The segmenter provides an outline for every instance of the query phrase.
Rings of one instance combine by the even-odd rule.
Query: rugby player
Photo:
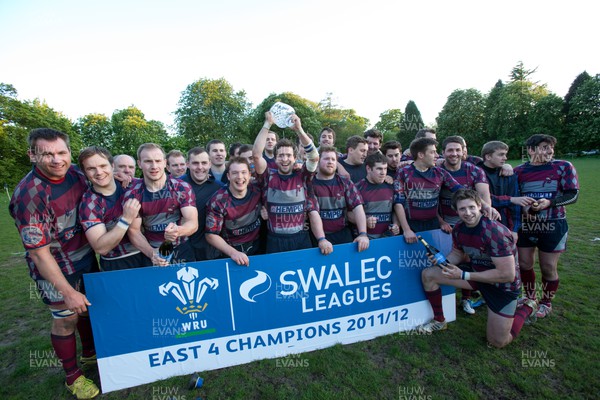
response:
[[[99,394],[98,386],[84,376],[77,362],[77,348],[75,329],[79,332],[82,348],[81,363],[95,363],[96,355],[90,321],[86,310],[91,304],[86,297],[82,275],[97,271],[98,267],[95,255],[85,236],[77,217],[77,212],[82,196],[88,188],[85,176],[71,165],[71,152],[68,134],[51,129],[43,128],[33,130],[28,134],[29,156],[34,168],[18,184],[10,201],[9,210],[19,232],[26,252],[25,257],[33,280],[43,302],[47,305],[52,316],[51,343],[57,357],[61,362],[66,375],[66,387],[77,399],[91,399]]]
[[[294,169],[297,152],[292,142],[286,139],[279,140],[275,147],[275,154],[277,165],[277,170],[269,170],[263,154],[270,128],[273,123],[273,116],[270,112],[266,112],[264,125],[257,136],[253,148],[253,155],[255,168],[261,188],[268,215],[266,252],[271,253],[303,249],[312,247],[310,236],[304,228],[307,212],[309,217],[311,230],[317,239],[319,248],[322,254],[330,254],[333,250],[333,246],[326,238],[323,231],[322,222],[318,213],[318,203],[309,189],[309,185],[318,165],[318,153],[314,145],[302,128],[300,118],[296,115],[292,116],[294,124],[292,128],[297,134],[306,153],[307,160],[299,171]]]
[[[206,239],[208,243],[233,260],[239,265],[249,266],[249,256],[259,254],[261,218],[260,212],[262,205],[260,188],[257,183],[252,184],[250,166],[246,158],[234,157],[230,161],[228,167],[228,175],[229,185],[218,190],[208,202],[206,214]]]
[[[312,182],[314,192],[318,200],[319,206],[319,213],[323,222],[323,227],[326,238],[333,244],[350,243],[354,241],[358,243],[358,251],[366,250],[369,246],[369,240],[367,236],[366,221],[362,197],[351,180],[336,173],[337,157],[337,152],[334,147],[322,145],[319,149],[319,167],[317,173]],[[354,239],[349,225],[348,212],[352,212],[354,221],[358,230],[358,236]]]
[[[80,167],[92,185],[83,195],[79,209],[79,219],[88,240],[92,247],[100,256],[100,266],[103,271],[108,271],[146,266],[151,265],[151,261],[140,252],[130,241],[127,234],[130,225],[137,216],[140,208],[140,202],[135,199],[124,200],[125,191],[121,185],[115,181],[113,174],[113,160],[109,151],[101,147],[93,146],[81,150],[78,161]]]
[[[142,251],[151,260],[153,265],[165,266],[170,263],[158,254],[158,249],[164,240],[173,242],[175,250],[171,259],[171,263],[195,262],[194,252],[188,238],[198,229],[198,216],[194,193],[189,184],[182,180],[168,177],[165,171],[166,162],[164,150],[158,145],[153,143],[144,143],[137,150],[138,167],[142,170],[143,178],[132,185],[125,195],[125,199],[135,198],[140,202],[141,206],[139,213],[129,227],[128,235],[134,246]]]
[[[370,239],[376,239],[385,236],[394,236],[400,233],[395,206],[400,200],[399,196],[395,189],[395,185],[385,182],[387,174],[387,159],[381,152],[377,151],[368,156],[365,161],[367,173],[367,177],[357,183],[356,187],[363,199],[364,203],[364,210],[367,220],[367,234]]]
[[[537,313],[537,318],[543,318],[552,312],[552,301],[559,287],[558,263],[560,256],[566,249],[568,230],[565,205],[575,204],[578,198],[579,184],[576,170],[570,162],[554,159],[554,148],[556,144],[556,137],[544,134],[535,134],[528,138],[525,144],[530,161],[515,168],[515,173],[518,177],[521,194],[535,200],[527,212],[523,213],[523,218],[517,244],[522,278],[525,294],[530,299],[536,300],[534,262],[535,264],[535,250],[538,249],[538,259],[542,275],[542,296]]]
[[[523,325],[528,318],[535,320],[536,302],[529,299],[519,306],[517,300],[520,289],[520,282],[518,268],[515,264],[516,245],[510,230],[500,223],[491,220],[482,214],[482,202],[480,196],[475,190],[462,189],[453,194],[452,203],[458,214],[461,221],[455,225],[452,232],[453,246],[451,253],[447,257],[448,264],[439,268],[435,266],[422,270],[422,281],[426,296],[432,307],[434,316],[433,320],[416,328],[420,333],[430,333],[447,328],[443,310],[440,285],[449,285],[454,287],[480,291],[488,306],[488,316],[486,334],[489,345],[500,348],[506,346],[518,335]],[[457,264],[469,262],[470,272],[460,269]],[[432,263],[437,262],[430,256]]]

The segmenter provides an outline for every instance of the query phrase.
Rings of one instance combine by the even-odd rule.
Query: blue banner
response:
[[[425,298],[420,279],[421,271],[429,265],[424,247],[419,243],[408,246],[401,236],[371,241],[368,251],[358,253],[354,244],[336,246],[332,255],[324,256],[315,249],[250,257],[250,267],[241,267],[228,259],[90,274],[84,276],[98,358],[98,364],[104,393],[175,376],[241,364],[264,358],[275,358],[331,346],[337,343],[351,343],[414,328],[432,318],[431,308]],[[425,239],[447,254],[451,247],[451,236],[438,231],[422,233]],[[444,287],[444,310],[448,321],[455,320],[454,288]]]

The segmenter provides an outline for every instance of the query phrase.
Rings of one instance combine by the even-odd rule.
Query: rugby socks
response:
[[[434,316],[434,320],[441,322],[445,321],[442,304],[442,296],[441,287],[436,290],[432,291],[425,291],[426,297],[430,303],[433,310]]]
[[[74,333],[67,336],[62,336],[51,334],[51,342],[57,357],[61,362],[66,375],[66,383],[71,386],[77,378],[82,375],[82,371],[77,367],[76,346],[76,338]]]
[[[547,280],[542,277],[543,295],[541,302],[543,304],[549,305],[554,297],[557,290],[559,286],[559,279],[555,280]]]
[[[510,333],[514,340],[518,336],[526,320],[532,313],[532,308],[524,304],[516,310],[515,313]]]
[[[91,324],[89,316],[82,316],[78,316],[77,329],[78,330],[82,346],[82,357],[90,357],[96,354]]]
[[[535,286],[535,280],[536,278],[535,271],[533,268],[529,270],[520,270],[524,293],[527,298],[535,300],[536,299]]]

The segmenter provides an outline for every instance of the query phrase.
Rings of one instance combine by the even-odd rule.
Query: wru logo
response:
[[[183,307],[177,306],[176,310],[185,315],[187,314],[193,321],[197,317],[196,313],[202,313],[209,303],[201,304],[201,301],[208,287],[214,290],[218,288],[218,280],[214,278],[206,278],[199,280],[198,270],[191,267],[184,267],[177,271],[177,278],[180,283],[171,282],[162,284],[158,287],[160,295],[165,296],[171,293],[182,303]]]

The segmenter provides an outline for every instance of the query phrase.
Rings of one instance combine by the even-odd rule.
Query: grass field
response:
[[[524,327],[518,339],[503,350],[487,348],[485,337],[486,314],[481,307],[473,317],[458,311],[457,320],[445,331],[429,336],[395,334],[369,341],[302,354],[300,366],[290,367],[280,359],[265,360],[220,370],[203,372],[204,386],[191,392],[186,389],[189,376],[178,377],[98,397],[104,399],[245,399],[527,399],[600,399],[600,378],[598,358],[600,346],[599,312],[600,280],[599,275],[600,237],[600,185],[600,158],[571,160],[577,168],[582,189],[578,203],[567,208],[570,228],[568,250],[562,257],[559,268],[561,283],[550,317]],[[7,200],[5,195],[0,201],[0,306],[2,312],[0,322],[0,399],[71,399],[63,385],[63,373],[53,357],[49,338],[50,316],[32,289],[17,232],[7,212]],[[93,368],[85,374],[98,381],[97,371]]]

